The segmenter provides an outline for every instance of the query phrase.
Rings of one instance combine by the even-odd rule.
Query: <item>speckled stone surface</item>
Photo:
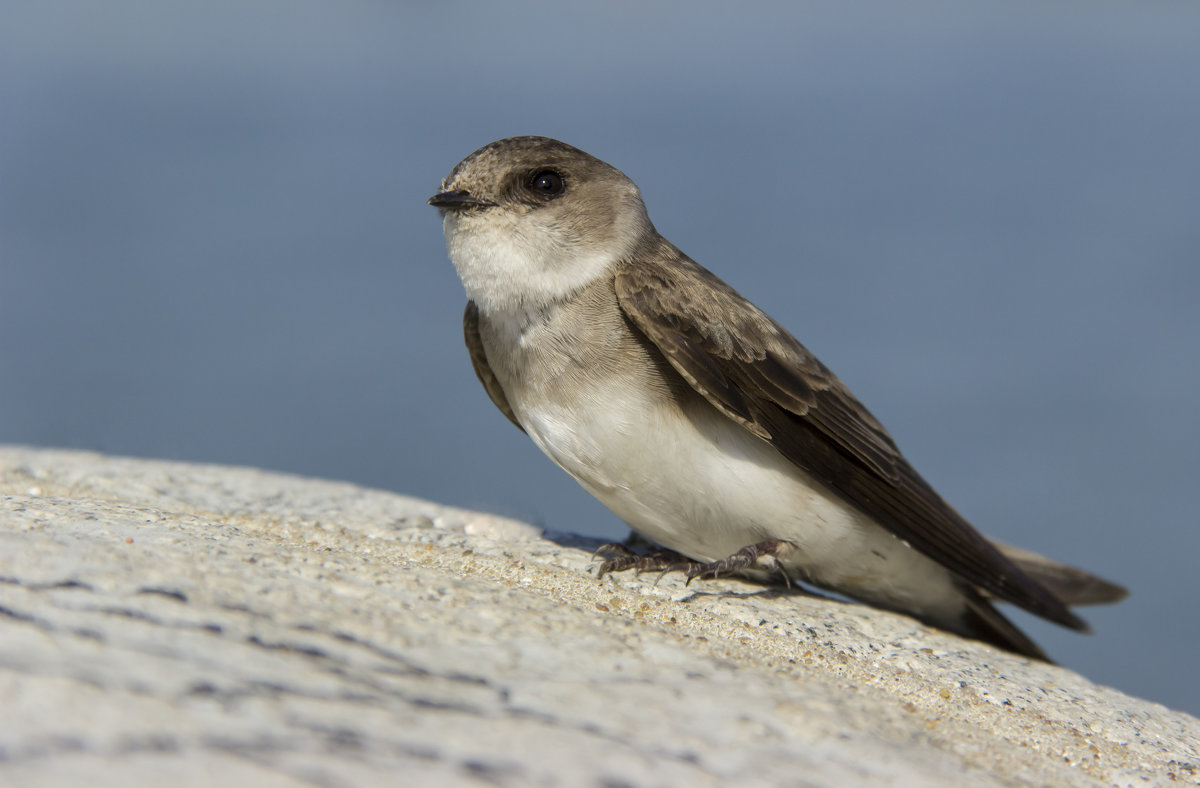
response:
[[[0,785],[347,786],[398,784],[481,785],[883,785],[887,786],[1200,784],[1200,720],[1102,687],[1065,669],[1027,661],[881,611],[729,581],[684,586],[679,576],[594,578],[593,543],[509,520],[345,484],[235,468],[116,458],[89,453],[0,446]]]

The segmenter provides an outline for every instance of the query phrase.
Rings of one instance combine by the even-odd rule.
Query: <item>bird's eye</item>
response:
[[[528,182],[528,188],[535,193],[548,197],[554,197],[563,193],[565,186],[562,176],[552,170],[538,170],[531,176]]]

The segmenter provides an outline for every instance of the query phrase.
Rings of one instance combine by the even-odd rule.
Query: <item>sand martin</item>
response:
[[[448,253],[466,289],[465,339],[475,371],[493,403],[549,457],[640,535],[670,550],[643,556],[610,544],[601,572],[654,567],[683,570],[690,577],[778,574],[1032,657],[1047,659],[1041,649],[992,606],[999,599],[1076,630],[1087,626],[1068,606],[1116,601],[1125,590],[1080,570],[989,541],[943,500],[903,457],[887,431],[831,372],[779,324],[661,236],[649,220],[639,189],[625,174],[595,157],[554,139],[528,136],[498,140],[472,153],[455,167],[429,202],[442,214]]]

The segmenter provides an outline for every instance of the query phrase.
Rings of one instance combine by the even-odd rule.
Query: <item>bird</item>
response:
[[[605,544],[598,574],[650,568],[684,572],[688,580],[740,575],[762,580],[778,578],[912,617],[926,624],[1039,660],[1052,661],[1040,647],[995,607],[999,600],[1074,630],[1089,631],[1070,606],[1117,602],[1127,590],[1093,574],[986,538],[938,494],[907,461],[886,429],[830,370],[775,320],[657,233],[636,184],[620,170],[581,150],[545,136],[517,136],[488,143],[457,163],[428,202],[441,213],[447,250],[468,298],[463,319],[464,338],[475,373],[493,404],[550,458],[656,550],[639,554],[627,544]]]

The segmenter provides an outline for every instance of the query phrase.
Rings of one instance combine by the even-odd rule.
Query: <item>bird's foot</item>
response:
[[[782,567],[778,557],[791,551],[795,547],[789,542],[778,539],[772,539],[744,547],[725,559],[704,563],[685,560],[672,566],[666,567],[660,578],[673,571],[683,571],[687,579],[685,585],[689,585],[693,579],[715,579],[732,575],[744,570],[758,567],[760,562],[767,565],[760,568],[767,568],[779,573],[788,587],[792,585],[791,579]]]
[[[623,543],[608,543],[595,550],[594,556],[604,556],[605,560],[601,564],[597,573],[598,579],[611,572],[618,572],[633,569],[639,574],[645,571],[669,570],[690,563],[685,556],[670,550],[659,548],[648,554],[637,554]]]

